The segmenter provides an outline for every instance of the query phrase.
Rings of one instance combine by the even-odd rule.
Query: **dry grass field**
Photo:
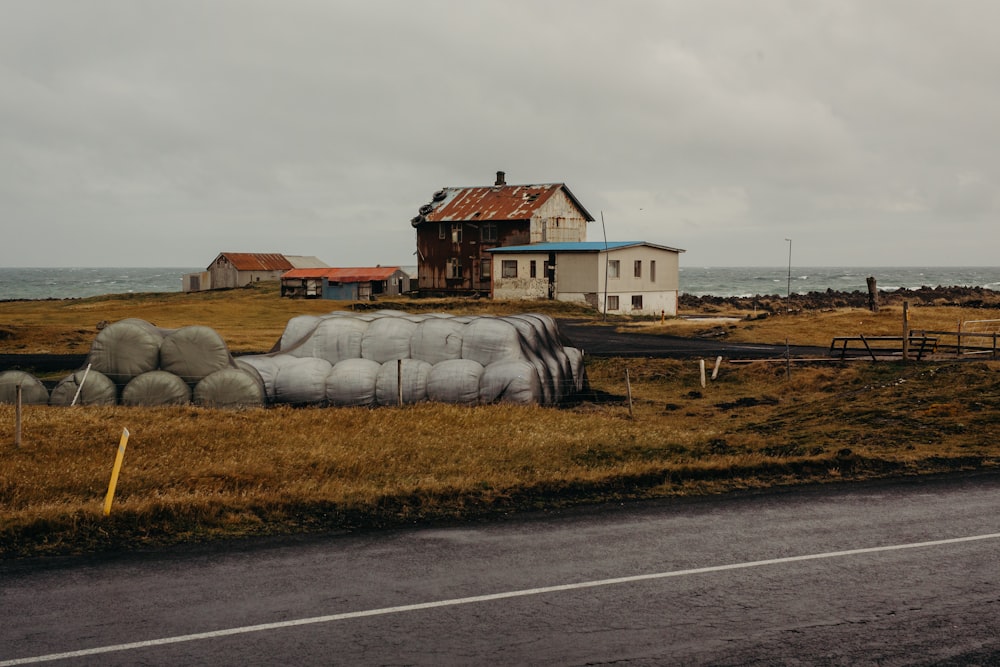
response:
[[[943,360],[905,363],[862,362],[797,364],[723,364],[718,378],[703,387],[694,361],[589,358],[587,369],[593,392],[561,407],[415,405],[401,408],[274,408],[232,411],[190,407],[162,408],[24,407],[21,448],[14,448],[14,406],[0,404],[0,557],[9,558],[141,548],[186,541],[485,518],[517,511],[600,501],[725,492],[778,485],[838,481],[998,466],[1000,449],[995,436],[1000,420],[1000,362]],[[143,295],[74,300],[0,303],[0,353],[86,353],[99,321],[139,317],[168,328],[200,323],[216,328],[234,351],[269,350],[290,317],[351,305],[280,299],[273,287],[202,294]],[[876,317],[864,310],[807,313],[727,323],[732,339],[826,345],[851,325],[897,333],[901,314],[888,309]],[[407,311],[520,312],[524,303],[402,301]],[[131,434],[110,517],[101,511],[122,428]],[[693,333],[685,322],[652,320],[619,325],[673,333]],[[555,304],[554,316],[583,317],[587,312]],[[959,311],[940,306],[940,323],[963,317]],[[928,310],[912,313],[912,319],[939,317]],[[627,403],[626,369],[633,402]]]

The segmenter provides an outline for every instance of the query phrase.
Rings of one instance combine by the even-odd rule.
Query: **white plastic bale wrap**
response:
[[[445,360],[437,364],[433,365],[428,376],[427,387],[428,398],[433,401],[466,405],[476,405],[479,401],[479,387],[484,368],[480,363],[470,359]]]
[[[521,343],[521,357],[527,361],[533,366],[538,377],[541,393],[540,402],[547,404],[558,402],[561,398],[558,389],[558,378],[553,375],[552,364],[547,361],[545,354],[548,350],[543,350],[539,342],[539,335],[532,322],[523,320],[516,317],[504,317],[503,320],[518,330]]]
[[[367,321],[346,317],[325,317],[320,320],[306,338],[284,351],[298,357],[315,357],[327,360],[334,365],[343,360],[361,357],[362,339],[369,325]]]
[[[399,380],[400,370],[402,376],[403,402],[407,404],[422,402],[428,400],[427,384],[432,365],[428,362],[416,359],[404,359],[385,362],[381,366],[376,379],[376,402],[380,405],[397,405],[399,401]]]
[[[323,359],[309,357],[299,358],[288,355],[279,355],[272,358],[279,360],[278,369],[274,379],[274,400],[279,403],[296,404],[312,404],[326,402],[326,380],[333,367],[329,362]]]
[[[279,341],[279,351],[286,351],[295,346],[306,339],[323,318],[312,315],[301,315],[293,317],[287,322]]]
[[[475,361],[484,366],[496,361],[512,359],[518,359],[522,357],[521,340],[518,330],[510,323],[498,318],[490,317],[481,317],[468,322],[463,332],[462,358]]]
[[[163,339],[163,333],[153,325],[142,320],[130,318],[112,323],[100,331],[93,342],[87,360],[93,369],[104,374],[115,383],[120,385],[128,383],[131,379],[146,372],[158,369],[160,345]]]
[[[336,364],[326,378],[326,398],[331,404],[341,406],[371,406],[375,404],[376,396],[376,379],[381,366],[378,362],[368,359],[347,359]]]
[[[49,404],[55,406],[71,406],[76,399],[76,405],[117,405],[118,397],[117,386],[103,373],[90,369],[89,371],[81,370],[75,372],[61,380],[52,391],[49,400]]]
[[[255,369],[252,373],[240,368],[225,368],[205,376],[195,387],[193,393],[193,400],[198,405],[208,407],[230,408],[249,407],[258,407],[264,405],[265,397],[263,384]]]
[[[418,325],[404,318],[388,316],[377,319],[370,324],[362,339],[361,354],[363,358],[375,361],[380,364],[392,360],[410,357],[410,339]]]
[[[0,372],[0,403],[15,404],[17,399],[17,386],[21,385],[21,405],[46,405],[49,401],[49,392],[42,382],[27,372],[14,370]]]
[[[129,406],[160,406],[189,404],[191,400],[191,390],[187,383],[177,375],[161,370],[155,370],[138,375],[129,382],[122,391],[122,404]]]
[[[276,401],[276,395],[274,381],[281,364],[281,358],[288,355],[275,354],[277,355],[246,355],[237,358],[237,366],[253,368],[258,374],[263,384],[266,400],[270,402]]]
[[[417,325],[410,339],[410,358],[426,361],[432,365],[442,361],[461,358],[462,354],[463,334],[466,324],[454,320],[438,317],[426,319]]]
[[[540,381],[535,366],[525,360],[503,360],[485,366],[480,381],[480,389],[479,402],[486,403],[504,402],[519,404],[535,404],[543,402],[544,398]]]
[[[564,352],[568,359],[572,369],[572,377],[574,380],[574,390],[579,393],[588,389],[587,384],[583,352],[577,348],[571,347],[564,347]]]
[[[160,361],[159,368],[176,375],[193,385],[209,375],[223,369],[232,367],[232,359],[226,344],[220,335],[208,326],[193,325],[183,327],[167,333],[160,345]]]

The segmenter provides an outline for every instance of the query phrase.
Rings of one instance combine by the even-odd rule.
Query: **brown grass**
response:
[[[595,392],[576,404],[558,408],[499,405],[470,408],[430,403],[398,409],[282,408],[230,411],[195,408],[24,408],[22,448],[13,447],[14,407],[0,405],[0,557],[121,549],[217,537],[395,525],[415,522],[473,518],[526,509],[605,500],[719,492],[809,481],[833,481],[997,465],[1000,455],[994,436],[1000,421],[1000,362],[848,363],[792,367],[790,379],[783,364],[724,365],[718,379],[701,388],[696,364],[670,360],[590,359],[586,368]],[[122,299],[132,307],[118,312],[107,297],[95,318],[147,317],[162,326],[206,323],[220,331],[261,318],[271,328],[261,341],[243,332],[249,350],[278,334],[291,313],[332,311],[333,303],[279,300],[271,305],[255,290],[228,294],[238,308],[220,293],[185,306],[183,296]],[[105,518],[102,505],[122,428],[131,433],[112,514]],[[61,314],[63,327],[73,318],[62,301],[29,304],[40,317],[45,305]],[[631,379],[632,409],[626,402],[625,369]],[[787,319],[817,328],[804,315]],[[489,304],[471,301],[458,307],[487,308]],[[450,305],[426,302],[427,309]]]
[[[619,330],[690,337],[703,336],[717,337],[721,335],[727,340],[737,342],[784,344],[811,346],[829,346],[834,336],[901,336],[903,323],[903,307],[898,305],[882,307],[876,314],[860,308],[843,308],[778,314],[760,318],[743,310],[723,309],[710,314],[694,310],[681,311],[678,318],[652,319],[620,323]],[[957,331],[959,322],[989,318],[1000,319],[1000,310],[985,311],[979,308],[948,306],[909,307],[908,316],[910,329],[914,331]]]

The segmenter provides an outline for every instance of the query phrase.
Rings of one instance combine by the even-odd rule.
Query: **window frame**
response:
[[[608,279],[620,279],[620,260],[614,259],[607,259],[607,269]]]
[[[496,243],[498,238],[498,231],[496,223],[487,222],[481,223],[480,230],[480,241],[484,243]]]
[[[505,279],[514,278],[518,278],[518,261],[515,259],[503,259],[501,262],[501,277]]]

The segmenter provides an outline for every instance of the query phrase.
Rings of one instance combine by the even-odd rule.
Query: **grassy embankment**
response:
[[[795,365],[789,379],[783,364],[724,365],[718,379],[702,389],[695,364],[666,360],[590,359],[587,370],[595,393],[589,400],[558,408],[497,405],[472,408],[433,404],[381,409],[285,408],[227,411],[198,408],[24,408],[22,448],[13,448],[14,407],[0,405],[0,557],[96,551],[235,536],[406,524],[425,521],[476,518],[521,510],[603,500],[708,493],[811,481],[829,481],[996,466],[1000,459],[995,433],[1000,421],[1000,361]],[[342,303],[283,300],[270,287],[193,295],[173,294],[0,304],[0,352],[87,352],[97,321],[139,317],[169,328],[201,323],[216,328],[234,351],[269,350],[291,315],[328,312]],[[873,315],[861,309],[726,323],[730,337],[763,342],[828,345],[831,335],[898,331],[899,310]],[[403,300],[395,305],[408,309],[503,313],[548,308],[548,304],[497,304],[486,301],[432,302]],[[102,505],[120,433],[125,426],[132,432],[112,514],[102,515]],[[955,308],[921,309],[919,327],[935,328],[963,317]],[[690,324],[645,322],[643,329],[677,331]],[[632,380],[633,415],[627,410],[624,369]],[[556,316],[581,316],[585,312],[556,304]]]

